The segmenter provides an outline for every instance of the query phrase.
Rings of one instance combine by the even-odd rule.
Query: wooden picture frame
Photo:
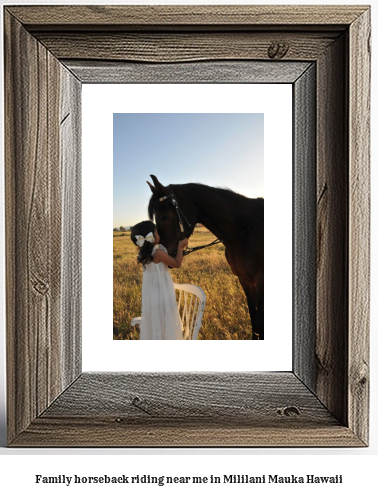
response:
[[[369,189],[370,7],[363,6],[173,6],[5,6],[5,98],[7,354],[8,446],[133,446],[324,446],[368,446],[369,340]],[[294,300],[293,371],[280,373],[81,373],[81,248],[80,103],[81,83],[88,81],[154,81],[162,67],[168,68],[167,81],[255,81],[280,82],[284,78],[293,85],[294,109]],[[263,71],[251,70],[248,60],[261,65]],[[202,71],[204,61],[210,71]],[[197,72],[187,70],[196,64]]]

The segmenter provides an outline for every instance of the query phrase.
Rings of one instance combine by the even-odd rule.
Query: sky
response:
[[[264,196],[264,113],[215,113],[211,114],[185,113],[134,113],[114,113],[113,118],[113,227],[130,226],[148,218],[147,207],[151,192],[146,180],[151,182],[150,173],[155,175],[163,185],[195,182],[220,187],[227,187],[248,197]]]

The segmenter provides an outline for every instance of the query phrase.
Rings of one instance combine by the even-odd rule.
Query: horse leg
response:
[[[263,340],[263,323],[261,328],[261,322],[259,319],[257,304],[257,298],[255,286],[249,281],[239,276],[239,280],[246,296],[248,305],[251,322],[252,330],[252,340]],[[262,337],[260,336],[262,332]]]
[[[256,273],[253,280],[246,278],[246,274],[240,275],[230,252],[226,248],[225,255],[227,260],[234,274],[237,275],[246,296],[248,305],[251,322],[252,332],[252,340],[264,340],[264,273],[262,272]]]
[[[263,277],[262,279],[258,281],[256,288],[257,301],[256,318],[258,326],[259,338],[260,340],[264,340],[264,282]]]

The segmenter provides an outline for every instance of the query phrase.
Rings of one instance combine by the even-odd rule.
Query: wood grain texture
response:
[[[175,62],[210,60],[289,60],[312,61],[320,57],[327,47],[334,42],[338,35],[334,32],[310,33],[282,33],[275,31],[266,33],[260,32],[182,33],[104,32],[81,32],[60,31],[56,32],[39,32],[35,33],[36,38],[56,57],[60,59],[70,59],[148,62],[170,63]]]
[[[207,418],[211,420],[243,421],[268,426],[273,422],[277,424],[291,420],[284,417],[295,416],[294,423],[300,421],[308,425],[323,422],[335,424],[339,423],[293,373],[238,373],[128,373],[85,373],[73,384],[44,412],[43,417],[53,417],[66,416],[87,417],[91,415],[136,420],[148,420],[158,418],[184,419],[190,421],[199,418]]]
[[[320,399],[341,422],[347,425],[348,341],[348,224],[348,184],[349,180],[348,167],[348,113],[345,105],[348,93],[346,76],[347,64],[347,38],[344,34],[324,54],[317,64],[317,99],[318,103],[317,114],[317,287],[317,332],[315,345],[317,365],[316,393]]]
[[[173,422],[168,419],[164,422],[151,422],[147,425],[143,423],[125,427],[122,422],[111,418],[92,417],[75,419],[59,418],[44,419],[39,418],[32,422],[28,429],[17,437],[11,446],[18,447],[65,447],[69,446],[80,447],[198,447],[291,447],[295,446],[312,447],[359,447],[364,445],[348,427],[339,426],[320,425],[312,427],[261,427],[246,423],[211,423],[207,418],[201,423]]]
[[[316,160],[316,65],[312,64],[297,80],[293,88],[293,108],[294,112],[293,121],[294,138],[293,143],[293,235],[293,295],[294,347],[293,365],[294,373],[314,392],[316,388],[317,370],[315,353],[316,331],[316,173],[317,169]]]
[[[23,23],[29,30],[43,28],[56,29],[60,27],[75,29],[79,28],[97,28],[107,26],[124,29],[133,27],[139,30],[154,27],[162,27],[166,29],[211,26],[226,28],[242,26],[249,26],[255,29],[271,25],[288,27],[309,26],[320,26],[324,25],[337,27],[349,25],[366,10],[366,6],[328,6],[324,5],[314,6],[292,5],[288,6],[266,5],[247,5],[202,6],[198,5],[184,6],[167,5],[161,6],[49,6],[12,6],[6,8]]]
[[[60,181],[51,170],[51,165],[55,160],[59,146],[56,142],[56,130],[51,129],[46,111],[50,81],[52,85],[51,108],[51,123],[56,122],[56,67],[52,64],[47,52],[16,20],[6,16],[5,76],[6,80],[5,115],[8,122],[6,141],[6,194],[7,200],[6,237],[7,255],[14,255],[13,267],[7,267],[7,288],[14,290],[7,298],[7,342],[10,347],[7,361],[9,369],[15,373],[8,378],[8,393],[9,409],[8,430],[11,437],[23,430],[60,392],[59,373],[53,371],[60,368],[52,363],[51,355],[59,352],[60,346],[56,344],[56,333],[60,332],[59,315],[59,306],[54,299],[54,291],[59,281],[60,266],[59,233],[55,231],[55,223],[60,227],[59,214],[52,207],[61,205],[55,189]],[[23,53],[17,51],[18,43],[23,46]]]
[[[337,440],[340,446],[361,446],[360,442],[346,428],[342,428],[339,423],[297,377],[290,373],[242,374],[233,373],[209,374],[203,373],[177,374],[131,374],[89,373],[83,375],[70,387],[22,434],[14,441],[13,446],[65,446],[69,443],[82,446],[195,446],[264,446],[290,446],[298,442],[298,431],[303,439],[303,445],[311,446],[320,442],[325,446],[333,446]]]
[[[350,68],[351,74],[349,100],[350,139],[349,160],[350,164],[349,241],[349,367],[349,427],[365,441],[368,442],[369,386],[369,367],[370,267],[370,248],[369,244],[370,226],[370,34],[370,11],[366,11],[350,28]]]
[[[302,62],[290,62],[228,61],[162,64],[135,63],[63,60],[63,64],[83,83],[192,83],[270,83],[275,82],[292,83],[306,71],[310,63]]]
[[[62,312],[62,360],[63,364],[62,377],[62,384],[64,388],[81,374],[82,344],[81,340],[82,320],[82,294],[81,271],[82,256],[81,252],[82,230],[81,215],[82,211],[81,154],[81,82],[76,78],[65,67],[61,65],[60,140],[61,155],[60,162],[61,171],[62,221],[62,264],[61,288]]]
[[[5,15],[5,76],[6,80],[5,97],[5,112],[7,127],[5,142],[6,164],[6,244],[7,266],[6,275],[7,297],[8,433],[10,441],[52,402],[73,379],[62,376],[68,364],[62,363],[62,337],[65,333],[62,324],[62,301],[61,284],[63,239],[62,234],[62,184],[60,155],[61,83],[61,64],[12,17]]]

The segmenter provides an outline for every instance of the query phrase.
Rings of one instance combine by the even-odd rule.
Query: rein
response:
[[[192,226],[187,219],[179,207],[174,195],[172,188],[168,185],[167,188],[169,190],[170,194],[166,196],[159,198],[160,202],[170,198],[173,205],[176,210],[179,219],[179,223],[181,235],[183,240],[185,237],[184,228],[182,218],[183,216],[190,229]],[[250,229],[255,225],[253,225],[230,237],[225,239],[217,239],[210,243],[205,245],[194,247],[188,247],[183,251],[183,255],[185,256],[195,251],[228,241],[233,238],[236,237]]]
[[[228,241],[236,237],[252,228],[256,224],[254,224],[236,234],[230,237],[220,240],[222,239],[217,239],[210,243],[206,245],[194,247],[188,247],[183,251],[183,255],[185,256],[195,251],[214,245]]]
[[[217,239],[212,242],[206,245],[194,247],[188,247],[183,251],[183,255],[185,256],[195,251],[200,250],[207,247],[221,243],[223,243],[223,240]]]

